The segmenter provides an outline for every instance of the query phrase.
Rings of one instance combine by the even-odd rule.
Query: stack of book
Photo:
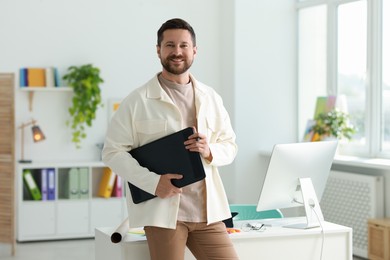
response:
[[[47,67],[45,68],[20,68],[19,73],[20,86],[23,87],[59,87],[60,85],[60,79],[59,74],[57,68],[53,67]]]

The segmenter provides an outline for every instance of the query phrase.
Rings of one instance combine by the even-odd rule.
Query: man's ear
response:
[[[195,56],[197,53],[197,47],[196,45],[193,49],[193,55]]]
[[[157,53],[159,58],[161,58],[161,47],[158,45],[156,45],[156,47]]]

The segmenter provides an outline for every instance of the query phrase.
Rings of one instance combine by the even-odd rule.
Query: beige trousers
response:
[[[187,246],[193,254],[197,260],[237,260],[239,259],[236,253],[232,242],[226,230],[226,226],[223,222],[219,222],[208,225],[205,223],[179,222],[178,221],[176,229],[171,229],[147,226],[144,228],[148,243],[151,260],[184,260],[185,248]]]

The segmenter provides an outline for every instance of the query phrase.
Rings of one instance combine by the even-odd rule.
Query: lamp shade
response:
[[[45,136],[39,126],[35,125],[32,126],[32,130],[33,138],[34,142],[39,142],[45,140]]]

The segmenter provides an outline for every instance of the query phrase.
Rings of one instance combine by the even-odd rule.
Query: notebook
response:
[[[193,128],[190,127],[151,142],[147,144],[129,151],[129,152],[138,162],[141,166],[145,167],[149,170],[158,174],[175,173],[182,174],[184,178],[172,180],[173,185],[180,188],[201,180],[205,178],[205,173],[199,152],[191,152],[185,149],[184,143],[193,132]],[[156,196],[145,191],[128,182],[133,202],[137,204],[156,197]]]

